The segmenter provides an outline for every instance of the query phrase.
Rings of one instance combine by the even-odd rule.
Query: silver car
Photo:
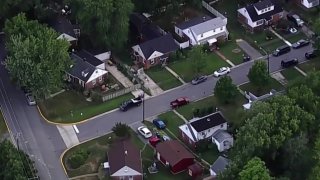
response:
[[[34,97],[31,93],[27,93],[25,94],[28,104],[31,106],[36,105],[36,102]]]
[[[219,77],[226,74],[230,73],[230,71],[231,71],[229,67],[221,67],[219,70],[215,71],[213,75],[216,77]]]

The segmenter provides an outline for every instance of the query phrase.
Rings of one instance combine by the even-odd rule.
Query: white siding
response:
[[[256,27],[256,24],[253,22],[252,22],[251,18],[248,13],[246,9],[244,8],[240,8],[242,9],[238,9],[238,12],[247,18],[248,22],[247,20],[247,24],[251,27]]]
[[[183,30],[182,30],[179,28],[175,26],[175,33],[179,35],[181,37],[183,37]]]
[[[216,131],[220,129],[225,130],[227,130],[227,123],[222,123],[224,124],[219,125],[203,131],[202,132],[198,132],[197,136],[196,134],[198,140],[202,139],[212,137],[212,136]]]
[[[132,47],[133,51],[137,53],[142,57],[145,59],[146,59],[139,45],[134,46]]]

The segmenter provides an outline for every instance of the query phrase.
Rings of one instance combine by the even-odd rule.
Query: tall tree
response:
[[[71,64],[71,61],[68,53],[69,43],[64,40],[58,40],[57,35],[55,31],[40,24],[35,21],[28,21],[23,13],[18,15],[18,16],[6,22],[5,33],[10,36],[7,42],[7,47],[9,54],[6,60],[6,67],[8,70],[12,79],[16,81],[18,85],[27,87],[38,99],[42,99],[47,95],[60,88],[61,88],[65,72]],[[24,28],[25,30],[19,31]],[[30,27],[30,29],[25,29]]]
[[[206,66],[206,55],[203,51],[202,47],[200,46],[196,46],[189,51],[187,55],[188,59],[192,62],[192,66],[195,74],[199,75],[200,74],[201,74]]]
[[[129,16],[132,11],[134,6],[130,0],[97,0],[93,1],[83,0],[68,0],[68,2],[72,4],[71,7],[74,13],[75,18],[78,19],[82,30],[91,37],[93,43],[97,46],[108,46],[108,48],[119,48],[123,46],[126,42],[128,38]]]
[[[256,61],[249,71],[248,76],[249,79],[252,84],[257,87],[260,92],[262,88],[268,86],[270,82],[270,76],[267,69],[266,63],[263,61]]]
[[[1,0],[0,3],[0,20],[4,21],[4,20],[12,17],[21,12],[26,12],[30,10],[40,2],[40,0],[27,0],[29,1],[21,0]]]
[[[128,125],[120,122],[118,123],[116,123],[114,127],[113,126],[112,130],[118,138],[119,137],[129,137],[130,135],[130,129]]]
[[[220,102],[225,103],[229,103],[233,101],[237,96],[239,92],[237,86],[232,83],[232,80],[230,76],[224,76],[219,79],[215,86],[214,91],[215,96],[217,97]]]
[[[260,158],[256,157],[254,157],[245,165],[243,170],[239,173],[240,180],[270,180],[272,179],[269,174],[269,170],[266,168],[265,164]]]

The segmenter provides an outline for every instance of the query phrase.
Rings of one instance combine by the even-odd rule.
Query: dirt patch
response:
[[[232,52],[237,54],[241,52],[241,49],[237,48],[236,48],[232,50]]]

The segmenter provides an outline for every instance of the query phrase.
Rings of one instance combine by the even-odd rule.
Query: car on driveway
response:
[[[207,80],[207,76],[199,76],[195,78],[191,81],[191,84],[196,85],[200,83],[205,82]]]
[[[152,138],[152,133],[151,132],[148,128],[144,126],[140,126],[139,128],[138,126],[138,132],[146,139],[150,138],[151,136]]]
[[[288,29],[289,33],[294,34],[298,32],[296,28],[292,27]]]
[[[305,54],[306,59],[311,59],[317,57],[317,55],[315,51],[315,50],[307,52]]]
[[[28,104],[31,106],[36,105],[36,102],[34,97],[31,93],[27,93],[25,94]]]
[[[158,129],[165,129],[166,127],[166,125],[163,120],[159,119],[155,119],[154,118],[153,123]]]
[[[287,16],[287,18],[288,20],[293,22],[296,26],[300,27],[303,26],[304,22],[300,17],[296,14],[289,13]]]
[[[286,68],[297,65],[299,61],[298,60],[297,58],[292,58],[294,59],[282,60],[281,62],[281,66],[284,68]]]
[[[310,44],[310,41],[302,39],[298,41],[297,42],[292,44],[292,48],[297,49],[302,47],[307,46]]]
[[[133,107],[140,106],[141,102],[142,104],[143,98],[140,96],[129,100],[122,103],[121,103],[120,107],[119,107],[121,111],[126,111],[131,108]]]
[[[171,108],[173,108],[173,109],[187,104],[191,101],[186,97],[181,97],[179,98],[178,98],[175,100],[171,102],[170,103]]]
[[[229,67],[221,67],[219,70],[215,71],[213,75],[216,77],[219,77],[226,74],[230,73],[230,71],[231,71]]]

